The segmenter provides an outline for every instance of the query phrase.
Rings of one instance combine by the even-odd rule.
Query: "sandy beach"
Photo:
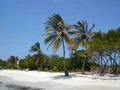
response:
[[[115,77],[108,75],[106,75],[103,77],[96,75],[83,75],[79,73],[70,73],[70,76],[65,78],[64,73],[58,73],[44,72],[32,71],[24,72],[26,71],[10,70],[0,70],[0,82],[5,83],[11,85],[18,85],[37,88],[42,88],[46,90],[120,90],[120,75],[119,77]]]

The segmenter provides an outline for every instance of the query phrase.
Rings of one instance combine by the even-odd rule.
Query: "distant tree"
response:
[[[36,61],[36,63],[35,61],[36,65],[40,65],[40,68],[42,71],[43,67],[42,69],[44,61],[43,54],[42,54],[39,42],[36,43],[31,47],[30,52],[34,52],[35,53],[32,58],[32,59]]]
[[[102,68],[101,69],[100,75],[104,75],[105,70],[107,67],[107,66],[109,62],[109,66],[111,69],[111,73],[116,74],[117,74],[119,70],[119,66],[118,61],[120,57],[119,51],[120,45],[119,33],[119,29],[115,29],[117,30],[110,30],[106,33],[101,33],[99,32],[95,33],[94,38],[93,36],[93,41],[91,43],[91,48],[95,54],[96,53],[98,56],[98,61],[99,61]]]
[[[62,71],[63,69],[63,60],[65,60],[57,55],[52,55],[51,57],[50,55],[50,60],[49,64],[51,68],[50,70],[53,71]]]
[[[17,68],[17,65],[18,57],[14,56],[10,56],[7,61],[10,68]]]
[[[0,60],[0,67],[3,68],[7,68],[7,64],[8,65],[6,61],[1,59]]]

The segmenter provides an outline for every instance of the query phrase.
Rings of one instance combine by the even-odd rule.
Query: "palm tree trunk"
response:
[[[76,67],[75,68],[76,65],[76,60],[77,62],[76,58],[77,60],[77,52],[75,48],[75,57],[76,57],[73,61],[73,66],[72,70],[75,71]]]
[[[83,60],[82,70],[82,74],[84,74],[84,70],[86,59]]]
[[[64,41],[62,36],[62,40],[63,50],[63,54],[64,64],[64,68],[65,76],[69,76],[69,74],[67,70],[66,66],[65,53],[65,46]]]
[[[39,63],[37,64],[40,64],[40,70],[43,71],[43,58],[41,51],[38,52],[38,56],[39,60],[38,58],[39,62],[38,60]],[[40,60],[41,58],[42,60]]]

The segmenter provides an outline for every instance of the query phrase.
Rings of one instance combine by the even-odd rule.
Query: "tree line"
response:
[[[84,73],[84,71],[90,71],[91,69],[91,67],[100,67],[100,75],[104,75],[105,70],[108,66],[111,69],[109,73],[116,74],[120,73],[120,28],[107,30],[109,31],[107,32],[93,32],[92,30],[94,29],[95,25],[94,23],[90,28],[89,26],[87,22],[88,21],[81,20],[83,21],[78,21],[77,23],[72,25],[66,24],[62,18],[59,14],[55,14],[48,18],[48,20],[45,25],[44,33],[45,34],[41,35],[45,37],[44,43],[48,45],[48,49],[50,46],[54,52],[58,50],[62,44],[63,57],[57,56],[59,55],[54,54],[50,56],[47,55],[42,52],[41,47],[39,42],[37,42],[30,48],[29,52],[34,54],[25,56],[25,58],[21,59],[19,59],[15,56],[10,56],[8,60],[4,61],[5,60],[0,60],[0,66],[4,67],[5,68],[20,69],[24,69],[29,68],[30,70],[34,70],[53,71],[64,71],[65,75],[65,76],[69,76],[68,70],[69,71],[82,71],[83,75]],[[66,58],[66,46],[68,50],[69,48],[69,52],[71,52],[70,56]]]

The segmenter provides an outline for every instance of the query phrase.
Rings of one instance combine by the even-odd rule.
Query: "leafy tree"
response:
[[[36,65],[38,65],[39,63],[41,71],[43,68],[42,69],[44,61],[43,54],[42,54],[39,42],[38,42],[36,43],[31,47],[30,52],[32,52],[37,53],[33,55],[32,59],[35,60]]]
[[[1,59],[0,60],[0,67],[5,68],[7,68],[7,64],[8,65],[6,61]]]
[[[10,56],[8,60],[7,59],[8,65],[9,67],[13,69],[14,68],[18,68],[16,67],[17,65],[18,58],[14,56]]]
[[[19,64],[19,69],[23,69],[21,70],[26,69],[28,68],[31,69],[30,62],[31,61],[27,58],[22,58],[24,59],[20,59]]]
[[[100,75],[104,75],[104,72],[106,68],[108,63],[110,62],[111,66],[111,73],[117,74],[118,69],[119,67],[117,59],[118,61],[119,59],[119,48],[120,46],[119,41],[119,37],[118,33],[120,33],[116,30],[110,30],[106,33],[99,33],[101,32],[95,33],[95,37],[94,35],[93,40],[91,46],[92,50],[98,54],[98,56],[102,69]]]

